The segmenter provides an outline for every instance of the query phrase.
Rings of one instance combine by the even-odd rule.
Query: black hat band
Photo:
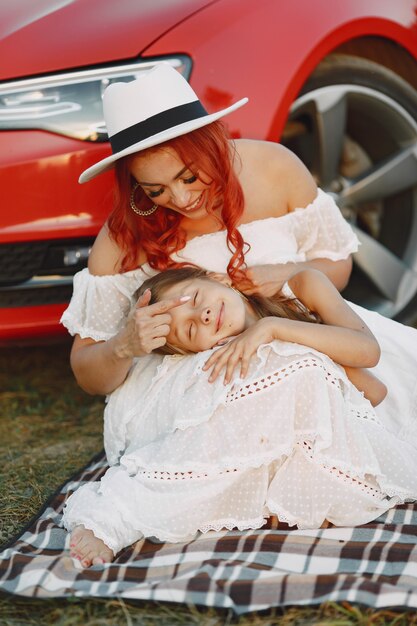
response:
[[[139,142],[166,130],[195,119],[207,116],[207,112],[199,100],[195,101],[166,110],[148,118],[121,131],[109,138],[113,153],[117,153]]]

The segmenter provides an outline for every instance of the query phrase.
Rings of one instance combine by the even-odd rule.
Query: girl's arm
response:
[[[324,324],[319,324],[274,317],[268,317],[261,319],[225,346],[212,354],[204,366],[205,371],[211,368],[210,381],[214,381],[225,367],[225,383],[230,382],[235,368],[240,364],[240,374],[243,378],[247,372],[251,358],[261,344],[277,339],[301,344],[315,349],[325,354],[344,367],[357,368],[366,368],[376,366],[380,356],[380,349],[376,339],[360,317],[349,307],[336,288],[325,275],[318,271],[309,269],[301,272],[290,279],[289,285],[297,298],[310,310],[318,314]]]
[[[373,374],[369,370],[361,368],[354,368],[345,366],[345,369],[347,376],[352,383],[358,390],[363,392],[365,397],[370,401],[373,406],[376,406],[383,401],[387,394],[387,388],[383,382],[381,381]]]
[[[387,394],[387,389],[384,383],[360,364],[362,359],[361,351],[364,347],[371,357],[375,350],[376,339],[360,317],[356,315],[332,285],[320,274],[308,272],[303,272],[293,277],[289,284],[292,290],[299,300],[312,311],[320,315],[323,322],[331,327],[343,325],[349,334],[344,333],[339,347],[345,352],[340,360],[329,354],[334,360],[342,364],[350,381],[363,393],[373,406],[380,404]],[[358,359],[357,365],[353,359],[354,366],[345,363],[349,355],[349,350],[353,350]],[[346,342],[352,342],[348,349]],[[353,330],[354,334],[348,332]]]
[[[380,356],[380,349],[377,340],[361,318],[350,307],[327,277],[319,271],[308,269],[300,272],[292,277],[288,282],[289,286],[296,297],[308,310],[317,314],[323,322],[322,324],[311,324],[307,322],[299,322],[278,319],[278,338],[309,346],[327,355],[341,365],[353,367],[373,367],[378,363]],[[285,323],[285,328],[280,329]]]

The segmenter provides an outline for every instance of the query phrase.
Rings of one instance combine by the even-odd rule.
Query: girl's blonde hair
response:
[[[242,296],[250,305],[259,319],[271,316],[314,323],[320,323],[318,316],[311,312],[295,298],[288,298],[284,296],[279,292],[271,298],[258,295],[247,295],[240,292]],[[215,282],[217,281],[210,277],[206,271],[199,268],[191,267],[184,267],[176,269],[168,269],[157,274],[144,281],[135,294],[136,301],[149,288],[151,292],[151,298],[149,304],[153,304],[158,302],[163,299],[168,288],[188,280],[199,279]],[[165,355],[170,354],[185,354],[182,350],[169,344],[165,344],[159,348],[154,350],[154,352]]]

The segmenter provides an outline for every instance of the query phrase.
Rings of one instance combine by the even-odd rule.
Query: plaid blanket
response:
[[[191,603],[201,606],[228,608],[239,614],[281,606],[319,604],[326,601],[347,601],[377,608],[388,607],[417,608],[417,505],[405,505],[392,510],[372,523],[356,528],[331,528],[312,531],[290,530],[282,525],[265,527],[259,530],[212,532],[184,544],[167,544],[142,541],[122,551],[112,564],[83,570],[79,564],[68,556],[68,535],[59,525],[63,505],[67,496],[83,482],[99,479],[107,467],[103,452],[54,495],[39,514],[20,535],[5,547],[0,555],[0,589],[9,593],[39,598],[58,597],[121,597],[127,600],[148,600]]]

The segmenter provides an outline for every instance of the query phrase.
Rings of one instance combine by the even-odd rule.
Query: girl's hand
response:
[[[151,292],[148,288],[139,298],[136,307],[130,316],[124,330],[121,335],[118,350],[118,354],[124,357],[132,357],[143,356],[149,354],[154,350],[166,344],[166,338],[170,331],[170,327],[171,319],[170,310],[175,307],[180,306],[191,298],[188,296],[184,296],[165,300],[149,305],[151,297]]]
[[[258,321],[238,336],[230,339],[226,346],[221,347],[212,354],[206,362],[203,368],[204,372],[213,368],[209,377],[209,382],[214,382],[224,367],[226,369],[224,377],[224,384],[228,384],[232,378],[236,367],[240,366],[240,377],[244,378],[247,374],[251,359],[260,345],[271,342],[275,337],[274,329],[278,318],[266,317]]]
[[[245,271],[247,279],[236,283],[236,286],[239,290],[248,295],[261,295],[265,297],[271,297],[281,290],[285,282],[298,271],[296,263],[277,264],[269,264],[254,266]]]

